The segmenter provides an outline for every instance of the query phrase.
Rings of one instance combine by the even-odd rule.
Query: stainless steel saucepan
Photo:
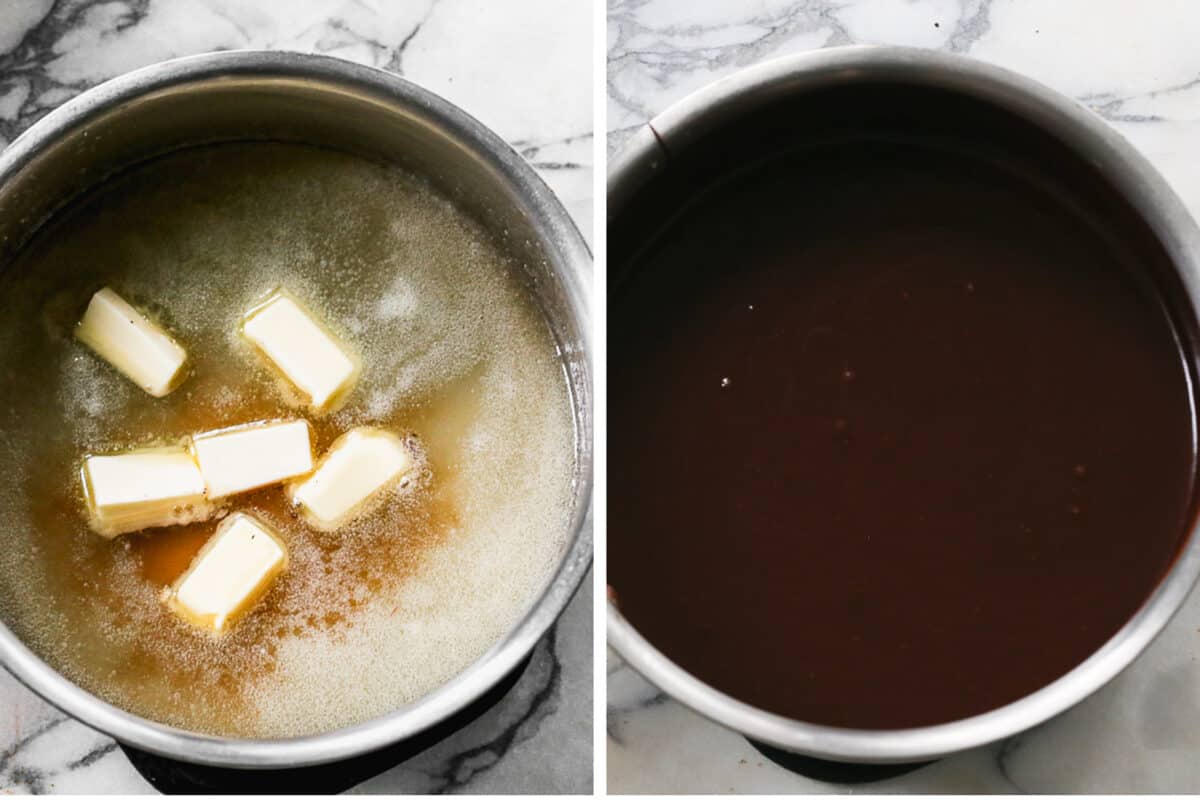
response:
[[[769,61],[734,74],[686,97],[635,132],[610,166],[608,178],[608,242],[610,286],[621,278],[623,252],[632,257],[677,208],[720,176],[762,157],[772,148],[788,146],[787,138],[820,122],[824,114],[837,118],[822,133],[855,132],[899,118],[958,136],[1003,137],[1009,129],[1050,141],[1140,215],[1174,264],[1170,301],[1194,322],[1200,309],[1200,231],[1178,198],[1146,160],[1094,113],[1037,83],[1007,70],[965,58],[909,48],[851,47],[811,52]],[[908,730],[853,730],[806,723],[752,707],[698,680],[657,650],[610,602],[606,635],[610,645],[625,661],[663,691],[702,714],[753,739],[784,750],[830,760],[869,763],[920,762],[1015,735],[1063,712],[1111,680],[1143,651],[1180,608],[1200,573],[1200,536],[1193,527],[1175,563],[1137,613],[1092,656],[1055,682],[1006,706],[966,719]],[[969,129],[972,110],[1015,121],[1009,127]],[[876,92],[874,99],[894,97],[889,112],[855,101],[865,88]],[[906,92],[923,98],[919,112],[903,107]]]
[[[520,155],[463,110],[397,76],[336,59],[302,54],[246,51],[209,54],[160,63],[117,78],[75,97],[36,123],[0,155],[0,268],[61,205],[111,175],[154,156],[195,144],[252,140],[278,140],[316,144],[395,164],[426,177],[505,242],[518,258],[553,331],[569,380],[574,412],[576,469],[567,542],[559,563],[530,610],[508,635],[468,669],[422,699],[369,722],[324,734],[281,740],[251,740],[202,735],[166,726],[123,711],[72,684],[35,655],[0,622],[0,663],[30,688],[71,716],[137,748],[189,762],[244,768],[292,767],[346,759],[402,740],[441,722],[485,693],[522,660],[563,611],[590,566],[592,549],[590,514],[592,490],[592,376],[589,309],[591,253],[563,207]]]

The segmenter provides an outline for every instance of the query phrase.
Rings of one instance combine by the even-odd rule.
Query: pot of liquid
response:
[[[770,748],[832,761],[882,764],[923,761],[1006,737],[1048,720],[1098,689],[1135,659],[1180,607],[1200,572],[1200,537],[1196,532],[1196,322],[1200,299],[1200,233],[1181,203],[1144,159],[1099,119],[1066,98],[1009,71],[958,57],[897,48],[844,48],[761,63],[705,88],[652,119],[615,159],[609,174],[609,341],[611,463],[620,465],[609,485],[609,643],[629,664],[676,700]]]
[[[373,752],[451,721],[513,672],[562,612],[590,565],[591,431],[588,249],[563,208],[514,150],[458,108],[393,75],[330,58],[287,53],[237,52],[190,57],[138,70],[86,92],[40,120],[0,156],[0,288],[12,312],[0,327],[5,357],[1,460],[11,477],[0,501],[0,664],[64,712],[140,750],[196,764],[259,769],[321,764]],[[92,530],[80,475],[82,458],[186,442],[197,433],[274,419],[306,419],[317,463],[352,429],[380,429],[409,449],[408,476],[343,526],[315,526],[288,488],[276,484],[226,498],[226,520],[243,513],[269,527],[286,551],[286,566],[249,610],[217,636],[163,597],[201,557],[224,523],[216,518],[105,537]],[[246,342],[244,315],[279,288],[292,295],[358,360],[359,373],[344,397],[317,411],[298,403],[287,382]],[[107,286],[186,345],[188,360],[180,384],[160,398],[143,390],[72,335],[94,292]]]

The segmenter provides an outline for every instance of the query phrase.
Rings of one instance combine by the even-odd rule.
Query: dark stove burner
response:
[[[415,736],[372,753],[324,765],[270,770],[245,770],[192,764],[156,755],[124,745],[119,745],[136,770],[156,789],[165,794],[331,794],[341,792],[413,757],[465,727],[498,703],[512,689],[530,662],[530,657],[522,662],[494,687],[473,703],[441,723]]]
[[[899,764],[865,764],[830,761],[788,752],[756,741],[752,739],[747,739],[752,746],[771,761],[785,769],[811,779],[833,784],[860,784],[881,781],[909,773],[933,763],[933,761]]]

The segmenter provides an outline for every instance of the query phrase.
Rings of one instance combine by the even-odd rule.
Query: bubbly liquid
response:
[[[0,411],[0,616],[42,659],[88,690],[141,716],[195,730],[228,735],[278,737],[321,732],[372,718],[419,698],[467,667],[512,628],[545,583],[562,551],[569,508],[574,433],[567,386],[547,322],[514,273],[520,268],[485,231],[416,177],[354,157],[299,145],[241,144],[190,149],[140,167],[74,203],[44,230],[0,279],[7,312],[0,319],[3,407]],[[290,509],[279,486],[231,498],[228,509],[248,511],[275,526],[290,549],[290,568],[256,609],[219,640],[178,621],[160,602],[160,591],[185,570],[218,521],[102,539],[88,528],[78,472],[82,455],[177,441],[191,433],[253,421],[300,416],[313,422],[317,454],[354,425],[379,425],[406,435],[421,458],[417,478],[336,534],[313,531]],[[238,334],[242,313],[276,286],[286,286],[360,352],[365,369],[343,406],[325,416],[311,417]],[[150,397],[71,337],[91,293],[105,285],[154,314],[189,350],[191,375],[163,400]]]

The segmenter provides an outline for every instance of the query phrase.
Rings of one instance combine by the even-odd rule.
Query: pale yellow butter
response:
[[[312,410],[323,411],[346,394],[358,375],[360,368],[357,357],[295,298],[281,288],[244,315],[242,334],[261,351],[296,388],[307,397]]]
[[[234,513],[222,522],[213,536],[199,552],[188,569],[164,595],[165,603],[183,619],[200,628],[218,634],[224,633],[232,623],[252,609],[278,576],[286,569],[288,558],[286,548],[275,532],[266,525],[248,514]]]
[[[339,438],[322,458],[313,474],[289,487],[289,497],[301,508],[310,524],[321,530],[334,531],[367,509],[371,500],[397,483],[413,466],[413,457],[401,439],[392,433],[378,429],[360,428],[351,431]]]
[[[186,360],[186,350],[162,329],[109,288],[103,288],[93,296],[75,332],[76,337],[148,393],[159,398],[167,394],[181,381]]]
[[[208,518],[214,509],[206,497],[204,480],[192,455],[183,446],[141,450],[117,455],[93,455],[85,457],[82,473],[91,526],[98,533],[109,538],[122,534],[147,528],[190,523]]]
[[[260,422],[205,433],[192,437],[192,448],[206,485],[208,498],[214,499],[258,488],[306,474],[313,469],[310,427],[306,420],[277,422]]]

